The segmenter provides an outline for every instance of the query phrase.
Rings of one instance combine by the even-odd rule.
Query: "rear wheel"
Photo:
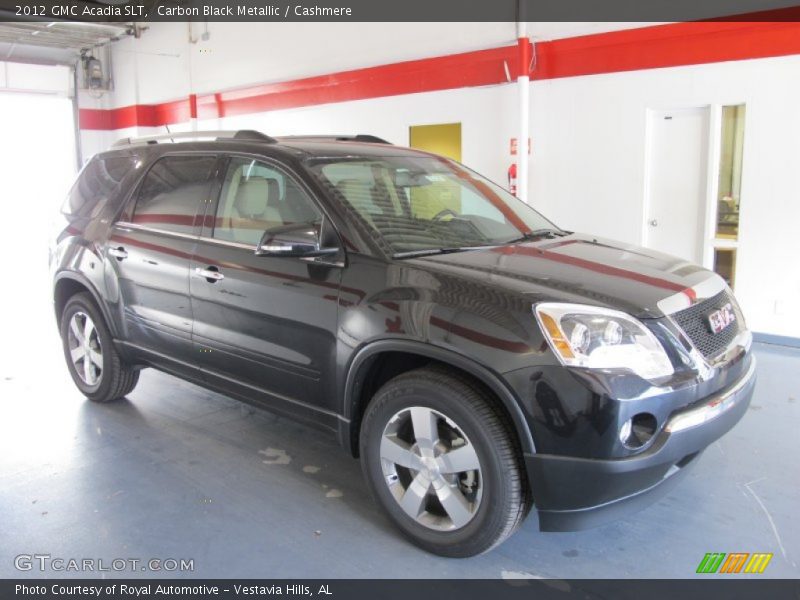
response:
[[[139,371],[124,362],[114,347],[111,335],[101,314],[89,293],[79,293],[69,299],[65,306],[61,320],[61,331],[62,343],[69,371],[75,384],[88,399],[98,402],[108,402],[122,397],[131,392],[138,381]]]
[[[443,556],[466,557],[488,551],[513,533],[527,514],[530,504],[520,458],[508,422],[485,392],[444,369],[424,368],[408,372],[390,381],[379,390],[368,407],[361,430],[360,447],[363,470],[373,492],[391,519],[409,539],[426,550]]]

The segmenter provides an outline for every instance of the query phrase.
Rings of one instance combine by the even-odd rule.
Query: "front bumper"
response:
[[[673,488],[704,449],[731,429],[741,418],[748,408],[755,384],[755,358],[752,357],[748,368],[740,378],[726,389],[711,395],[698,405],[676,412],[671,416],[656,439],[647,450],[634,457],[603,460],[544,454],[526,454],[525,458],[542,531],[568,531],[589,528],[617,519],[647,506]]]

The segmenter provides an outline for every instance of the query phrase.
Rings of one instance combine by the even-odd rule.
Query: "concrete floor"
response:
[[[773,552],[775,556],[762,577],[799,577],[800,553],[798,426],[800,422],[800,351],[758,344],[759,380],[753,404],[745,419],[729,434],[709,448],[689,477],[670,495],[644,511],[609,526],[579,533],[539,534],[534,514],[517,534],[493,552],[473,559],[451,560],[425,554],[400,538],[369,498],[358,463],[342,452],[332,438],[148,369],[129,399],[112,405],[97,405],[84,400],[70,382],[50,319],[43,318],[40,332],[23,337],[23,349],[3,355],[0,379],[0,578],[40,574],[15,571],[12,558],[23,553],[45,553],[64,558],[194,558],[194,577],[348,578],[353,577],[444,578],[552,577],[565,578],[691,577],[705,552]]]

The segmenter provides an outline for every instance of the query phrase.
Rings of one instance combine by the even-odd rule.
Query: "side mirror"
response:
[[[313,223],[299,223],[280,226],[266,230],[262,236],[255,252],[256,256],[289,257],[315,257],[332,255],[338,253],[339,247],[321,247],[320,240],[320,225]]]

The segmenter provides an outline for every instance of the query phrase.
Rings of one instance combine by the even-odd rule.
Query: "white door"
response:
[[[648,117],[648,162],[646,174],[646,203],[644,234],[644,246],[701,264],[703,256],[704,222],[707,188],[710,108],[703,107],[671,110],[650,110]]]

